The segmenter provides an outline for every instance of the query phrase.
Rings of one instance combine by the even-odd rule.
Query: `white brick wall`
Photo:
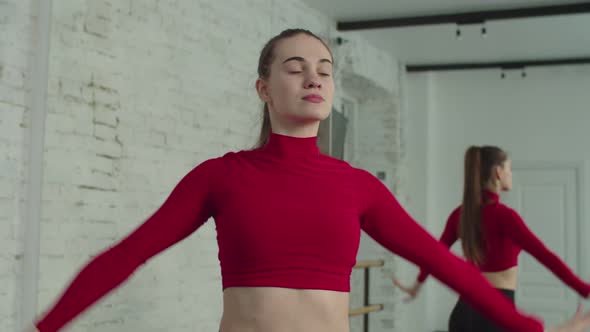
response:
[[[10,0],[0,2],[0,331],[14,331],[17,327],[19,288],[17,281],[21,272],[22,254],[20,221],[23,209],[27,152],[27,137],[29,97],[27,82],[27,77],[30,71],[33,43],[31,39],[33,34],[33,19],[31,9],[31,1]]]
[[[226,152],[250,147],[256,140],[261,106],[253,89],[259,52],[267,38],[289,27],[304,27],[328,38],[336,36],[334,22],[301,3],[287,0],[177,1],[135,0],[53,1],[45,162],[43,190],[39,287],[39,308],[44,309],[58,296],[65,285],[88,259],[135,228],[159,206],[179,179],[199,162]],[[90,310],[72,326],[71,331],[216,331],[221,313],[221,288],[214,224],[208,223],[194,235],[149,263],[127,283]],[[1,30],[13,32],[0,40],[2,46],[18,44],[18,52],[3,46],[0,57],[0,151],[10,158],[0,160],[1,169],[9,171],[0,173],[0,260],[0,304],[0,330],[12,331],[14,326],[18,239],[14,228],[18,215],[16,207],[18,190],[14,190],[23,180],[23,156],[22,128],[25,93],[21,82],[27,70],[24,54],[29,54],[30,15],[26,1],[0,1],[0,13],[12,13],[14,18],[0,20]],[[361,129],[357,165],[373,171],[385,169],[392,180],[399,150],[398,123],[396,62],[383,53],[359,40],[364,51],[348,54],[365,64],[352,68],[357,76],[369,76],[382,92],[378,101],[361,100],[368,115],[359,124]],[[373,273],[375,289],[371,294],[386,294],[374,300],[391,303],[388,275],[393,263],[390,256],[384,253],[379,256],[388,260],[385,268]],[[393,315],[393,305],[386,305],[386,311],[372,321],[372,331],[385,331]],[[392,75],[377,73],[374,68],[392,67]],[[360,319],[352,320],[352,331],[360,331]],[[359,283],[358,273],[353,278],[353,287]],[[374,149],[376,143],[385,148]]]

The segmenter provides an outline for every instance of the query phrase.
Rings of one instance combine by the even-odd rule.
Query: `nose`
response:
[[[321,82],[320,84],[316,78],[310,78],[305,82],[305,86],[307,89],[318,88],[318,89],[321,88]]]
[[[322,85],[321,85],[320,81],[321,81],[318,73],[317,72],[317,68],[308,68],[304,71],[305,75],[304,87],[307,89],[320,89]]]

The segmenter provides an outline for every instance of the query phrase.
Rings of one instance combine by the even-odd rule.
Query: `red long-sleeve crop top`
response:
[[[398,203],[389,190],[375,177],[342,161],[320,154],[314,137],[300,138],[272,134],[268,143],[262,148],[234,153],[206,161],[193,169],[181,180],[161,207],[132,233],[91,261],[78,274],[55,305],[36,325],[41,332],[57,331],[94,302],[126,280],[136,269],[152,257],[186,237],[213,216],[216,226],[223,287],[283,287],[297,289],[317,289],[348,292],[350,274],[356,258],[361,229],[390,251],[428,269],[436,277],[455,290],[482,312],[510,331],[542,331],[542,324],[536,319],[522,315],[480,275],[479,271],[451,253],[415,222]]]
[[[484,261],[477,267],[483,272],[498,272],[516,266],[518,262],[518,256],[523,249],[529,253],[550,270],[566,284],[583,297],[587,297],[590,293],[590,285],[582,280],[555,254],[546,247],[529,229],[516,211],[500,202],[498,194],[488,191],[484,191],[482,199],[487,202],[482,208],[482,233],[486,249],[484,255]],[[459,239],[458,230],[460,219],[461,207],[457,207],[450,215],[447,221],[446,226],[440,238],[440,242],[448,248]],[[422,268],[417,280],[422,282],[428,277],[427,268]]]

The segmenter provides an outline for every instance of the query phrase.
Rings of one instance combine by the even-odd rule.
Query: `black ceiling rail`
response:
[[[568,15],[590,13],[590,2],[582,3],[533,7],[469,12],[462,13],[421,16],[393,18],[369,20],[351,21],[343,21],[337,23],[337,29],[340,31],[363,30],[385,28],[393,28],[430,25],[447,24],[456,24],[460,25],[469,24],[481,24],[487,21],[537,17],[561,15]]]
[[[581,57],[579,58],[567,58],[553,59],[531,60],[506,61],[486,62],[474,62],[452,63],[426,64],[406,64],[405,68],[407,72],[443,71],[459,70],[482,69],[498,68],[507,70],[514,69],[522,69],[528,67],[548,66],[571,65],[579,65],[590,64],[590,57]]]

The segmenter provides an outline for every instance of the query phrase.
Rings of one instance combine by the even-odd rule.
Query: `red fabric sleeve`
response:
[[[508,331],[517,332],[543,332],[543,325],[541,321],[532,317],[525,316],[517,311],[514,305],[497,290],[472,266],[454,255],[414,221],[400,205],[388,189],[367,172],[363,179],[368,186],[366,192],[366,204],[362,215],[361,224],[363,230],[380,244],[394,253],[430,271],[432,275],[457,292],[469,303],[486,316]]]
[[[164,203],[155,213],[133,232],[117,244],[91,260],[76,276],[56,303],[36,325],[40,332],[50,332],[57,331],[98,300],[124,282],[136,269],[150,258],[185,238],[202,225],[212,214],[212,208],[209,202],[209,194],[213,186],[212,179],[216,171],[219,167],[219,163],[212,159],[196,167],[183,178],[177,185]]]
[[[543,244],[541,240],[532,233],[518,213],[512,209],[509,209],[509,216],[506,218],[501,218],[505,225],[506,233],[515,243],[526,251],[551,271],[566,284],[577,292],[577,293],[586,299],[590,294],[590,285],[582,280],[567,266],[565,262]]]
[[[458,237],[458,226],[460,218],[460,208],[456,208],[449,216],[445,228],[439,240],[440,243],[449,248],[457,241]],[[424,282],[430,273],[423,268],[421,268],[417,280],[420,282]]]

